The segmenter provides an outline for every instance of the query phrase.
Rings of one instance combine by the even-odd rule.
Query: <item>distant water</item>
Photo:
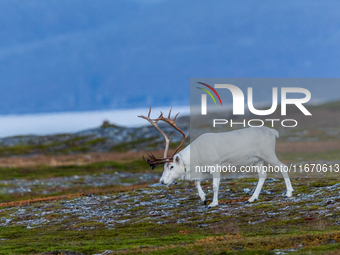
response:
[[[87,129],[98,127],[106,120],[113,124],[130,127],[142,126],[147,124],[147,121],[137,117],[139,115],[147,115],[149,110],[148,108],[137,108],[139,109],[119,110],[93,111],[79,112],[72,112],[54,113],[40,114],[18,115],[0,115],[0,137],[23,135],[33,134],[34,135],[42,135],[62,133],[71,133]],[[173,106],[173,114],[180,112],[180,116],[189,115],[190,111],[190,106]],[[152,114],[151,116],[155,118],[159,116],[160,111],[163,111],[166,115],[171,107],[156,107],[152,109]]]

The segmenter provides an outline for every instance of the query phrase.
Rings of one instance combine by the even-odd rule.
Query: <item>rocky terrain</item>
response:
[[[116,152],[135,151],[156,149],[160,149],[164,147],[164,137],[152,125],[133,128],[118,126],[105,122],[102,126],[97,128],[82,131],[72,134],[63,134],[40,136],[31,135],[23,136],[0,138],[0,157],[20,155],[24,156],[43,155],[75,154],[89,152]],[[189,129],[189,124],[188,117],[178,118],[176,122],[185,132]],[[174,131],[172,127],[162,123],[159,125],[169,137]],[[182,141],[182,136],[176,133],[171,140],[174,146]]]
[[[0,194],[13,194],[17,193],[22,195],[27,194],[38,196],[39,195],[51,195],[57,190],[66,190],[76,185],[78,189],[95,188],[115,186],[126,186],[146,182],[157,182],[160,177],[160,173],[141,173],[117,172],[114,174],[107,174],[103,173],[96,175],[78,175],[63,177],[57,177],[45,179],[39,179],[37,178],[32,180],[22,179],[0,180]]]
[[[210,209],[201,203],[193,183],[183,182],[169,188],[159,184],[154,184],[117,191],[103,191],[99,193],[87,193],[65,198],[55,198],[48,202],[30,201],[8,204],[1,204],[0,215],[0,227],[8,229],[0,234],[0,243],[4,254],[11,251],[11,247],[20,240],[25,240],[31,244],[16,250],[25,253],[51,252],[46,254],[62,253],[60,247],[68,249],[77,244],[73,249],[85,254],[123,254],[150,253],[160,254],[176,250],[180,253],[202,251],[219,254],[223,251],[269,250],[273,254],[288,254],[299,251],[308,251],[318,246],[327,245],[338,247],[340,242],[340,184],[330,180],[295,179],[293,183],[296,195],[291,199],[283,198],[284,190],[284,180],[269,178],[266,182],[259,201],[252,203],[244,203],[256,184],[256,179],[225,180],[221,182],[220,196],[220,206]],[[212,197],[212,188],[209,181],[203,185],[210,203]],[[183,240],[172,245],[166,240],[172,236]],[[65,235],[73,240],[70,244]],[[97,233],[102,233],[97,241]],[[44,246],[39,242],[46,240]],[[261,243],[261,237],[267,241]],[[17,231],[21,232],[19,237]]]

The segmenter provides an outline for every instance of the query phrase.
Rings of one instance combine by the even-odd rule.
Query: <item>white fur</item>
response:
[[[175,155],[173,162],[169,162],[164,165],[164,172],[159,182],[168,185],[172,184],[177,179],[194,180],[201,200],[206,204],[206,196],[201,187],[200,181],[213,177],[213,189],[214,195],[213,200],[209,207],[213,207],[218,205],[218,193],[220,180],[221,176],[220,173],[214,173],[213,176],[209,173],[194,173],[194,169],[189,167],[191,160],[195,162],[195,165],[224,165],[243,166],[254,165],[259,166],[259,181],[253,194],[248,201],[251,202],[257,200],[267,175],[267,173],[262,170],[261,166],[265,161],[273,166],[285,166],[278,159],[275,153],[275,148],[276,138],[279,134],[276,130],[265,127],[252,127],[229,132],[217,133],[207,133],[200,136],[183,150]],[[287,172],[281,171],[284,178],[287,190],[286,196],[291,198],[293,191],[292,186]]]

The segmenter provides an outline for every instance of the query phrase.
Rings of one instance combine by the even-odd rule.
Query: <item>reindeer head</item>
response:
[[[185,166],[180,156],[179,155],[175,155],[173,161],[165,163],[164,168],[164,170],[162,176],[160,180],[160,183],[164,184],[169,186],[170,185],[177,179],[184,175],[186,170]]]
[[[162,184],[170,185],[174,180],[179,178],[185,171],[185,167],[179,155],[175,155],[180,151],[180,149],[184,143],[187,136],[176,124],[175,121],[179,113],[172,119],[170,118],[172,107],[169,112],[168,118],[164,118],[162,111],[160,115],[157,119],[150,119],[151,110],[150,106],[148,117],[142,116],[137,116],[149,121],[164,137],[166,142],[163,158],[157,158],[151,153],[147,154],[150,156],[146,159],[143,155],[143,159],[148,162],[152,169],[159,165],[164,164],[164,171],[160,180]],[[171,139],[174,134],[172,134],[169,139],[166,134],[158,127],[158,121],[163,121],[169,124],[182,134],[183,138],[181,143],[170,157],[167,156]]]

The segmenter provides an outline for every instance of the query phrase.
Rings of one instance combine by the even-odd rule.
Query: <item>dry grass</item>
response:
[[[325,152],[340,149],[340,140],[330,140],[326,141],[322,141],[298,142],[289,142],[277,143],[276,147],[276,151],[279,152],[290,152],[294,153],[315,152]]]
[[[239,202],[244,202],[248,201],[250,197],[244,197],[235,199],[223,200],[219,200],[219,204],[227,204]]]
[[[326,218],[322,217],[320,217],[315,213],[310,213],[309,217],[308,217],[305,219],[306,223],[301,226],[301,229],[305,231],[325,231],[327,228],[328,227],[333,225],[335,223],[333,223]]]
[[[240,233],[221,236],[211,236],[198,240],[191,244],[167,245],[159,247],[149,247],[137,248],[128,250],[116,251],[116,254],[134,254],[149,253],[154,251],[165,254],[172,253],[177,249],[181,249],[181,255],[185,250],[188,254],[197,252],[209,254],[224,254],[227,252],[235,251],[236,248],[240,250],[268,250],[294,248],[299,248],[299,245],[304,244],[303,248],[310,248],[328,244],[332,240],[336,242],[340,242],[340,233],[338,232],[326,233],[311,233],[290,235],[278,236],[269,236],[249,237],[245,236]],[[335,252],[330,254],[340,254]]]
[[[117,192],[124,192],[126,191],[139,189],[148,187],[148,184],[136,184],[138,185],[125,186],[121,186],[112,188],[104,189],[94,189],[79,193],[47,197],[41,198],[37,198],[12,202],[0,203],[0,207],[19,206],[26,205],[34,203],[45,202],[56,201],[66,199],[79,197],[83,196],[87,196],[91,194],[100,195],[109,194]]]
[[[320,218],[318,218],[310,222],[309,226],[308,226],[311,231],[322,231],[326,230],[326,228],[332,224],[333,223],[331,223],[327,220]]]
[[[40,155],[29,157],[16,157],[0,158],[0,167],[32,167],[40,165],[54,166],[73,165],[82,165],[106,161],[127,161],[141,159],[146,152],[141,151],[139,152],[119,152],[97,153],[91,153],[71,155],[62,155],[50,156]],[[325,152],[340,149],[340,141],[328,140],[328,141],[294,142],[289,142],[277,143],[276,148],[276,152],[290,152],[294,153],[313,152]],[[164,151],[154,151],[154,155],[162,155]],[[174,152],[170,148],[169,153]]]
[[[139,159],[147,152],[139,151],[141,152],[121,152],[95,153],[91,153],[71,155],[62,155],[50,156],[40,155],[29,157],[16,157],[0,158],[0,167],[32,167],[40,165],[52,166],[75,165],[82,165],[89,164],[97,162],[110,161],[129,161]],[[164,151],[155,151],[154,154],[157,155],[162,155]],[[170,148],[169,153],[171,153],[174,151]]]
[[[219,223],[209,227],[212,233],[216,235],[222,234],[226,235],[227,234],[239,234],[239,227],[237,223],[235,222],[219,222]]]

